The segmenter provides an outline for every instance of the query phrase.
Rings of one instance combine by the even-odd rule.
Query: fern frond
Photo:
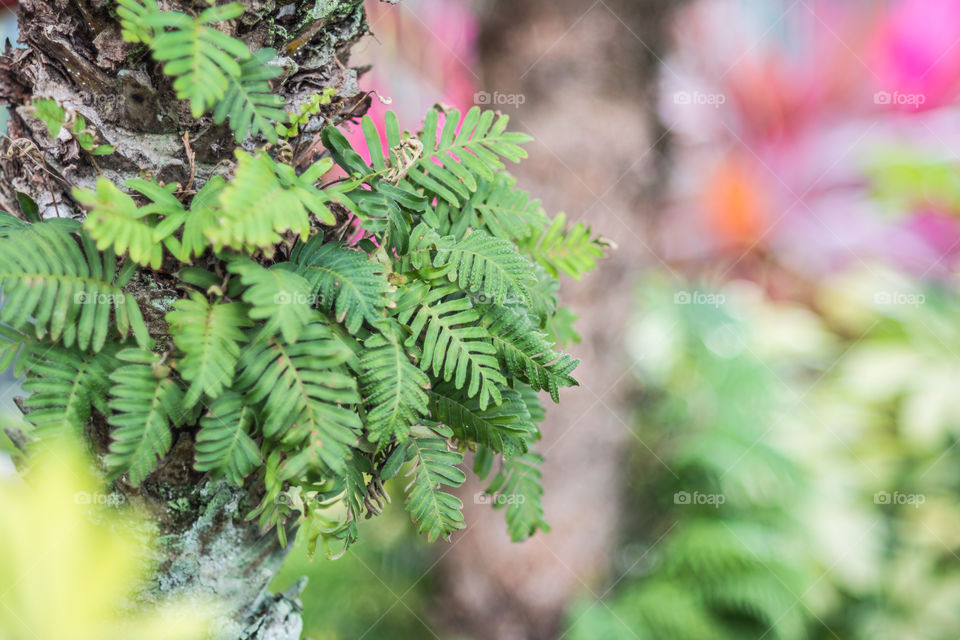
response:
[[[236,143],[242,143],[248,136],[260,134],[272,144],[278,143],[278,136],[274,122],[287,120],[288,115],[283,109],[285,102],[282,97],[273,93],[269,81],[281,74],[281,67],[270,64],[276,57],[276,50],[265,48],[254,52],[251,57],[240,65],[240,74],[236,76],[228,76],[229,89],[224,97],[217,104],[213,117],[216,124],[222,124],[229,116],[230,126],[235,132]]]
[[[336,243],[324,243],[322,236],[318,235],[296,247],[291,256],[291,262],[296,265],[296,271],[308,280],[317,296],[318,306],[332,315],[354,335],[358,332],[364,321],[373,325],[384,316],[382,312],[389,302],[387,296],[391,288],[386,278],[384,266],[373,261],[363,252],[346,248]]]
[[[185,406],[192,407],[206,394],[209,398],[216,398],[224,388],[229,388],[234,378],[236,365],[240,355],[240,344],[247,340],[241,328],[252,326],[245,305],[237,302],[221,303],[210,303],[200,292],[192,292],[189,298],[176,301],[173,306],[174,310],[166,314],[166,319],[170,326],[175,345],[184,354],[175,365],[183,379],[191,383],[184,399]]]
[[[204,253],[210,244],[206,236],[206,230],[215,227],[218,223],[219,213],[216,208],[221,194],[226,185],[226,181],[221,176],[215,175],[206,183],[194,197],[190,205],[190,210],[184,218],[183,233],[178,246],[172,246],[171,251],[181,262],[190,262],[194,257],[198,257]],[[168,243],[176,240],[168,238]]]
[[[488,488],[487,493],[499,496],[494,502],[495,509],[506,505],[506,518],[509,534],[514,542],[520,542],[530,537],[538,530],[549,532],[550,526],[545,522],[542,501],[543,490],[540,467],[544,458],[532,452],[524,455],[504,458],[502,466]]]
[[[442,490],[443,486],[458,488],[467,478],[459,466],[463,460],[462,454],[448,449],[449,430],[438,427],[425,435],[411,438],[407,446],[407,457],[414,462],[408,474],[412,479],[405,489],[407,496],[406,508],[421,533],[426,533],[429,542],[450,534],[465,527],[462,511],[462,502],[456,497]]]
[[[112,441],[105,461],[109,469],[116,474],[128,472],[130,484],[137,487],[168,452],[172,443],[172,428],[183,424],[183,391],[169,375],[169,368],[162,364],[161,357],[149,351],[136,349],[124,349],[116,355],[119,360],[129,363],[115,370],[109,377],[112,383],[109,422],[114,428],[111,432]]]
[[[107,398],[110,385],[110,373],[116,370],[122,363],[115,357],[120,348],[114,343],[109,343],[100,351],[95,353],[54,345],[45,345],[41,348],[32,350],[26,364],[27,377],[22,387],[30,393],[24,404],[32,410],[25,416],[36,428],[37,437],[44,438],[62,434],[65,429],[77,436],[81,435],[93,408],[107,415]]]
[[[486,409],[490,402],[500,404],[502,400],[500,386],[506,386],[506,379],[500,371],[491,337],[479,323],[480,315],[467,298],[443,299],[459,291],[454,285],[447,285],[424,292],[419,287],[406,287],[398,301],[398,317],[401,322],[409,325],[411,334],[406,343],[409,348],[420,342],[423,354],[419,367],[448,382],[452,380],[457,389],[467,388],[467,397],[477,397],[481,409]]]
[[[120,255],[129,252],[130,259],[140,265],[158,269],[162,263],[162,245],[154,242],[154,228],[144,218],[151,212],[145,208],[140,208],[133,199],[105,178],[99,178],[96,185],[96,193],[83,189],[74,189],[73,194],[74,198],[88,209],[88,214],[83,227],[96,242],[98,250],[103,251],[110,248]]]
[[[468,292],[482,294],[484,302],[501,305],[508,302],[529,305],[531,298],[530,289],[537,281],[533,264],[518,252],[512,243],[492,236],[477,229],[458,242],[453,236],[441,237],[423,223],[412,232],[410,252],[413,266],[418,269],[433,267],[428,276],[432,278],[446,277],[449,281],[457,283],[461,290]]]
[[[242,300],[251,306],[249,313],[250,319],[265,321],[262,331],[269,336],[280,331],[285,341],[289,343],[296,342],[302,329],[314,316],[311,306],[311,287],[307,280],[293,271],[284,268],[283,263],[267,268],[247,258],[239,258],[230,261],[227,267],[230,272],[239,275],[242,283],[246,288],[242,295]]]
[[[392,112],[386,113],[386,154],[383,148],[383,142],[370,119],[365,116],[362,125],[373,167],[366,164],[341,134],[330,126],[324,132],[324,143],[338,164],[351,174],[384,176],[396,184],[401,190],[415,193],[420,190],[431,199],[435,197],[457,208],[477,190],[479,180],[493,181],[496,173],[504,168],[501,157],[517,162],[527,155],[520,145],[531,140],[526,134],[505,132],[510,118],[474,107],[467,112],[462,119],[459,110],[448,111],[443,129],[438,131],[440,111],[432,108],[425,117],[424,129],[415,142],[401,137],[396,115]],[[378,188],[378,180],[372,180],[374,189]]]
[[[580,363],[569,355],[556,352],[545,334],[532,327],[527,318],[508,307],[489,306],[485,312],[481,322],[491,336],[497,349],[498,357],[505,367],[511,374],[529,385],[535,390],[547,390],[554,402],[559,402],[559,387],[578,386],[577,382],[570,374]]]
[[[565,214],[558,214],[551,224],[539,237],[535,237],[522,244],[521,248],[556,277],[561,272],[579,281],[585,273],[596,268],[596,261],[604,257],[606,248],[611,244],[599,236],[592,237],[590,227],[581,222],[567,228]]]
[[[262,428],[265,437],[281,444],[284,449],[298,452],[284,462],[284,477],[299,477],[309,468],[341,475],[352,453],[350,447],[355,444],[362,426],[353,406],[361,403],[355,379],[343,366],[353,355],[319,318],[305,327],[296,343],[288,344],[272,338],[255,342],[244,353],[240,362],[240,372],[233,388],[244,392],[246,403],[261,406]]]
[[[360,361],[360,384],[366,410],[366,425],[369,440],[384,448],[393,442],[402,443],[407,439],[411,426],[418,423],[428,410],[426,389],[430,389],[430,379],[411,360],[411,355],[399,334],[399,328],[384,323],[382,333],[375,333],[366,339]]]
[[[221,209],[216,225],[205,229],[205,234],[217,252],[226,247],[252,252],[260,248],[272,256],[272,248],[282,240],[280,233],[294,231],[304,242],[311,232],[308,211],[317,215],[321,222],[332,225],[336,220],[325,204],[334,197],[316,188],[314,184],[330,165],[329,161],[319,162],[302,176],[297,176],[292,166],[275,163],[267,154],[251,155],[237,149],[238,164],[234,179],[220,194]]]
[[[480,180],[476,191],[460,208],[451,206],[448,202],[439,202],[436,209],[424,213],[424,220],[443,235],[452,235],[459,239],[472,229],[483,229],[495,237],[513,242],[520,242],[542,231],[550,222],[543,209],[539,200],[535,200],[527,193],[515,187],[516,179],[501,171],[491,180]]]
[[[511,389],[502,390],[502,404],[481,409],[477,400],[444,383],[428,391],[430,419],[448,426],[460,441],[480,444],[498,453],[504,453],[509,456],[525,454],[528,449],[528,443],[539,437],[538,428],[531,420],[525,404],[519,392]]]
[[[160,11],[155,0],[117,0],[117,14],[120,19],[123,41],[131,43],[149,43],[153,41],[154,30],[148,23],[147,19]]]
[[[0,321],[20,330],[32,325],[36,337],[62,341],[67,348],[77,344],[80,349],[98,351],[104,347],[111,324],[111,308],[114,312],[114,323],[121,339],[132,330],[140,346],[148,346],[150,340],[140,309],[133,297],[122,291],[133,275],[133,263],[128,263],[118,273],[114,254],[110,249],[100,255],[89,237],[80,230],[80,244],[70,231],[78,231],[78,225],[40,222],[0,239],[0,286],[5,302],[0,314]]]
[[[237,18],[245,12],[245,6],[239,2],[205,9],[196,19],[177,12],[164,12],[152,13],[143,17],[142,23],[155,29],[155,35],[150,43],[154,58],[160,62],[164,62],[163,70],[166,75],[175,77],[173,86],[179,99],[190,101],[192,117],[198,118],[225,97],[230,87],[230,77],[236,78],[241,75],[240,61],[247,60],[251,55],[246,44],[208,25],[213,23]],[[136,33],[136,25],[129,33]]]
[[[239,486],[243,484],[243,479],[262,463],[258,446],[251,437],[254,428],[255,414],[254,409],[243,402],[243,398],[240,394],[229,392],[218,397],[201,419],[201,427],[197,434],[195,468],[199,471],[205,471],[224,476],[227,480]]]

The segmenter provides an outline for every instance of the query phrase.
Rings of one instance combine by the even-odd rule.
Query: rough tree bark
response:
[[[113,0],[21,0],[18,15],[21,47],[8,48],[0,60],[0,100],[11,106],[9,134],[0,144],[0,209],[16,211],[18,191],[34,199],[44,217],[82,217],[82,211],[71,198],[70,186],[92,186],[100,174],[117,184],[145,174],[164,182],[198,188],[214,174],[232,172],[234,140],[227,126],[214,126],[208,118],[192,119],[187,105],[176,99],[169,80],[143,47],[122,42]],[[156,580],[145,588],[140,599],[148,603],[172,596],[201,599],[215,596],[229,605],[218,625],[216,640],[297,640],[301,631],[297,588],[275,596],[265,590],[285,556],[274,532],[264,534],[244,517],[259,498],[251,488],[237,489],[193,471],[192,435],[184,433],[155,473],[136,490],[122,485],[116,488],[149,510],[159,533]],[[368,31],[361,0],[250,0],[245,15],[222,28],[254,48],[271,47],[279,50],[285,72],[275,88],[293,108],[324,87],[336,87],[336,97],[324,113],[326,124],[364,114],[370,97],[359,89],[358,77],[363,71],[345,66],[351,46]],[[50,140],[44,124],[32,116],[29,104],[36,98],[52,98],[85,118],[96,130],[100,141],[115,146],[116,153],[94,159],[69,140]],[[158,286],[134,289],[155,338],[165,332],[162,320],[164,290],[161,274],[155,274]],[[102,454],[109,439],[102,419],[95,416],[87,430],[93,448]],[[210,5],[204,0],[159,0],[162,8],[190,13]]]

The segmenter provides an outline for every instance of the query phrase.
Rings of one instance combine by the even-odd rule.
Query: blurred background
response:
[[[315,640],[412,639],[472,640],[953,639],[960,637],[960,400],[960,301],[955,273],[960,252],[960,0],[403,0],[399,5],[368,1],[371,34],[354,49],[351,65],[374,65],[363,81],[377,95],[371,116],[393,108],[409,130],[436,101],[464,109],[476,104],[510,113],[513,128],[534,135],[529,160],[515,169],[520,185],[542,199],[547,209],[587,223],[617,245],[595,275],[563,284],[562,295],[578,313],[580,387],[564,392],[562,410],[548,407],[543,443],[546,516],[553,530],[518,546],[509,542],[501,514],[477,498],[479,486],[463,486],[467,529],[431,547],[417,539],[399,507],[363,524],[362,541],[340,560],[308,559],[298,547],[273,586],[281,591],[306,574],[305,637]],[[0,397],[9,410],[14,384],[8,377]]]

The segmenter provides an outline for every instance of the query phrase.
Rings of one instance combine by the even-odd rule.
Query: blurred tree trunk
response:
[[[226,125],[214,126],[209,118],[192,119],[188,106],[175,98],[170,82],[142,45],[130,45],[122,41],[113,0],[21,0],[18,12],[22,48],[8,48],[0,60],[0,99],[11,106],[9,133],[0,146],[0,209],[17,210],[19,193],[35,201],[44,217],[83,216],[70,194],[71,186],[91,186],[100,174],[117,184],[146,174],[162,182],[198,188],[213,174],[232,171],[234,139]],[[214,481],[192,470],[193,437],[183,433],[164,463],[138,490],[122,486],[132,501],[142,504],[154,517],[160,536],[157,580],[143,591],[142,600],[150,603],[172,595],[225,599],[227,607],[217,639],[297,640],[302,626],[296,592],[274,597],[265,590],[285,556],[274,531],[263,535],[245,516],[259,497]],[[336,98],[325,114],[328,123],[364,113],[370,98],[358,88],[358,70],[345,67],[351,46],[368,30],[361,0],[251,0],[244,15],[222,27],[254,48],[275,47],[289,73],[276,89],[292,108],[325,87],[336,87]],[[115,146],[116,153],[94,160],[69,140],[50,140],[43,123],[31,115],[30,103],[36,98],[54,98],[69,111],[82,115],[96,131],[100,141]],[[140,300],[153,335],[164,334],[162,297],[175,294],[159,286],[152,299]],[[95,417],[88,430],[94,449],[102,453],[110,439],[105,425]],[[204,0],[160,0],[161,8],[191,13],[210,5]]]
[[[506,537],[501,515],[472,499],[482,487],[473,483],[462,491],[469,529],[453,538],[454,548],[441,559],[443,604],[436,609],[447,628],[471,638],[495,640],[544,640],[561,635],[563,610],[575,596],[601,596],[607,578],[615,569],[620,497],[625,476],[620,470],[622,452],[634,445],[628,396],[632,378],[624,350],[625,332],[634,305],[634,277],[641,267],[656,261],[646,246],[645,223],[654,214],[656,185],[660,183],[666,138],[655,117],[657,63],[664,46],[667,15],[675,3],[668,0],[525,0],[500,0],[489,6],[481,38],[484,91],[522,95],[522,105],[509,109],[513,126],[534,136],[529,160],[515,169],[522,187],[542,197],[549,212],[565,210],[573,220],[583,220],[619,246],[583,284],[566,281],[560,295],[581,317],[577,325],[584,342],[570,350],[583,360],[577,374],[582,387],[562,390],[563,410],[549,410],[538,451],[544,454],[545,511],[553,532],[516,545]]]

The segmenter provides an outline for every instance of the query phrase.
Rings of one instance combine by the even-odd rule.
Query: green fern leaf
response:
[[[158,269],[162,263],[162,245],[154,242],[154,228],[144,219],[151,211],[147,209],[138,207],[134,200],[105,178],[98,178],[95,192],[83,189],[74,189],[73,194],[77,201],[89,209],[84,228],[96,242],[99,251],[111,248],[119,255],[129,252],[130,259],[140,265]]]
[[[465,528],[461,500],[441,490],[443,486],[458,487],[465,481],[466,476],[459,466],[464,458],[459,452],[448,450],[447,436],[450,432],[439,427],[425,435],[411,438],[407,446],[407,457],[414,462],[408,475],[413,477],[404,490],[407,495],[406,508],[421,533],[426,533],[428,541],[432,542],[438,538],[445,538],[455,531]]]
[[[131,43],[149,43],[153,41],[154,29],[148,24],[147,19],[160,11],[155,0],[117,0],[117,14],[120,19],[123,41]]]
[[[183,354],[176,367],[183,379],[191,383],[184,399],[185,407],[194,407],[205,394],[211,398],[216,398],[224,388],[229,388],[233,381],[237,362],[240,356],[240,344],[246,341],[242,328],[251,326],[246,305],[237,302],[221,303],[211,303],[200,293],[192,292],[189,299],[181,299],[174,303],[174,310],[165,314],[176,346]]]
[[[425,390],[430,388],[430,379],[411,360],[410,355],[399,334],[399,328],[384,323],[382,333],[376,333],[366,339],[360,361],[360,384],[366,410],[366,424],[369,440],[384,448],[393,442],[402,443],[407,439],[411,426],[418,423],[427,412],[427,397]]]
[[[135,300],[123,291],[133,274],[133,263],[128,263],[117,273],[114,253],[109,249],[101,255],[97,251],[92,240],[74,222],[63,220],[33,224],[0,239],[0,289],[6,301],[0,313],[0,321],[20,330],[32,325],[37,338],[61,341],[66,348],[77,344],[80,349],[98,351],[104,347],[111,324],[111,307],[118,335],[123,339],[132,329],[139,345],[146,347],[151,342],[139,308]],[[71,231],[79,233],[80,244]]]
[[[361,402],[355,379],[343,366],[353,355],[321,320],[316,320],[305,326],[297,343],[289,344],[272,338],[255,342],[244,353],[240,363],[241,372],[233,388],[244,392],[247,404],[261,405],[260,414],[263,418],[263,435],[288,450],[298,452],[284,462],[284,477],[299,477],[308,469],[316,469],[342,475],[347,461],[352,455],[351,446],[356,443],[362,425],[353,407]]]
[[[216,208],[221,194],[227,182],[220,176],[213,176],[200,190],[194,197],[191,203],[189,212],[185,215],[182,236],[179,242],[179,247],[171,246],[171,252],[182,262],[190,262],[193,258],[201,256],[210,245],[206,235],[206,231],[218,225],[219,213]],[[176,240],[168,238],[168,243]]]
[[[504,458],[502,466],[488,488],[486,493],[499,496],[494,501],[494,508],[506,507],[506,518],[509,535],[514,542],[520,542],[530,537],[538,530],[549,532],[550,526],[545,522],[542,501],[543,490],[539,466],[543,463],[543,458],[533,452],[520,456]]]
[[[304,242],[310,234],[310,221],[308,211],[317,215],[321,222],[332,225],[336,220],[325,204],[336,195],[325,193],[313,185],[330,165],[330,161],[318,162],[302,176],[297,176],[292,166],[276,163],[266,154],[251,155],[237,149],[238,165],[234,179],[220,194],[221,209],[216,225],[206,229],[205,234],[217,252],[227,247],[251,252],[260,249],[272,256],[272,248],[282,240],[280,234],[293,230]]]
[[[93,408],[107,415],[107,398],[110,385],[109,375],[122,364],[116,357],[119,347],[114,343],[108,343],[100,352],[94,353],[53,345],[46,345],[31,352],[26,365],[27,377],[22,387],[31,394],[25,399],[25,405],[32,410],[27,415],[27,420],[37,428],[36,437],[44,438],[63,434],[65,430],[77,436],[81,436]]]
[[[307,279],[316,294],[319,307],[332,315],[354,335],[358,332],[364,321],[372,325],[383,318],[383,310],[389,303],[387,294],[391,291],[382,264],[371,261],[365,253],[343,247],[335,243],[324,243],[322,236],[315,236],[307,242],[299,244],[291,254],[291,262],[296,265],[297,272]]]
[[[164,74],[176,77],[173,86],[179,99],[190,100],[192,116],[197,119],[225,97],[230,87],[230,77],[236,78],[241,75],[240,61],[246,60],[252,56],[245,44],[208,25],[212,23],[237,18],[245,12],[245,6],[239,2],[205,9],[197,18],[174,12],[158,12],[145,16],[141,22],[153,28],[157,34],[150,43],[155,60],[165,63],[163,68]]]
[[[495,237],[513,242],[522,241],[540,232],[549,222],[539,200],[533,200],[528,193],[515,188],[516,179],[502,172],[496,174],[493,180],[479,180],[477,189],[461,207],[455,207],[446,202],[439,202],[435,210],[426,211],[423,218],[442,235],[451,235],[459,239],[473,229],[483,229]]]
[[[239,258],[231,261],[227,267],[230,272],[239,275],[242,283],[246,288],[242,295],[242,300],[252,306],[248,314],[252,320],[265,321],[262,331],[268,335],[274,335],[279,330],[287,343],[296,342],[302,329],[314,316],[311,306],[311,285],[305,278],[285,268],[283,262],[268,269],[247,258]]]
[[[172,444],[172,428],[180,426],[184,420],[182,390],[169,375],[169,368],[163,365],[160,355],[144,350],[126,349],[116,355],[119,360],[130,363],[119,368],[109,376],[112,383],[109,422],[114,428],[111,432],[112,441],[105,462],[114,475],[128,471],[130,484],[137,487],[168,452]]]
[[[600,237],[591,237],[591,229],[581,222],[566,228],[566,216],[560,213],[539,237],[535,237],[522,244],[522,249],[555,276],[562,272],[579,281],[585,273],[596,268],[596,261],[604,256],[606,247],[611,246],[609,242]]]
[[[223,475],[229,481],[239,486],[243,484],[243,479],[262,463],[258,447],[251,437],[255,418],[255,413],[252,407],[245,405],[240,394],[228,392],[217,399],[201,419],[201,426],[196,439],[196,457],[195,468],[199,471],[213,472],[217,475]]]
[[[577,386],[577,381],[569,374],[578,366],[579,361],[566,354],[557,353],[545,334],[532,327],[526,317],[507,307],[490,306],[483,315],[482,323],[492,337],[500,360],[511,374],[529,385],[535,390],[547,390],[554,402],[559,402],[559,388],[566,386]]]
[[[502,392],[503,403],[482,409],[476,399],[472,399],[445,383],[428,392],[430,418],[451,428],[456,437],[462,441],[480,444],[498,453],[509,455],[519,455],[527,452],[529,442],[539,437],[538,428],[531,420],[523,399],[518,391],[507,389]]]
[[[31,341],[28,336],[7,326],[0,324],[0,373],[5,373],[12,365],[14,369],[14,377],[20,377],[24,375],[30,349]]]
[[[422,292],[422,288],[410,286],[404,290],[398,301],[398,317],[402,323],[409,325],[411,334],[406,343],[409,348],[420,342],[423,354],[419,367],[448,382],[452,380],[457,390],[466,387],[468,397],[477,397],[481,409],[486,409],[491,401],[498,405],[502,402],[500,386],[506,386],[506,379],[500,371],[491,337],[479,323],[480,315],[467,298],[442,299],[459,291],[452,284]]]
[[[420,269],[426,267],[434,269],[427,275],[432,278],[446,277],[449,281],[457,283],[461,290],[482,295],[482,302],[500,305],[510,302],[529,305],[531,299],[530,288],[535,285],[537,279],[533,264],[517,252],[514,244],[477,230],[457,242],[453,236],[441,237],[424,224],[413,230],[411,241],[411,255],[413,267]]]
[[[281,67],[270,64],[276,57],[276,50],[264,48],[259,50],[241,64],[239,76],[228,76],[229,89],[223,99],[219,101],[214,112],[214,122],[221,125],[229,116],[230,126],[235,132],[236,143],[241,143],[250,135],[262,134],[271,144],[278,143],[278,136],[274,122],[287,120],[288,115],[283,109],[285,102],[281,96],[273,94],[269,81],[281,74]]]

